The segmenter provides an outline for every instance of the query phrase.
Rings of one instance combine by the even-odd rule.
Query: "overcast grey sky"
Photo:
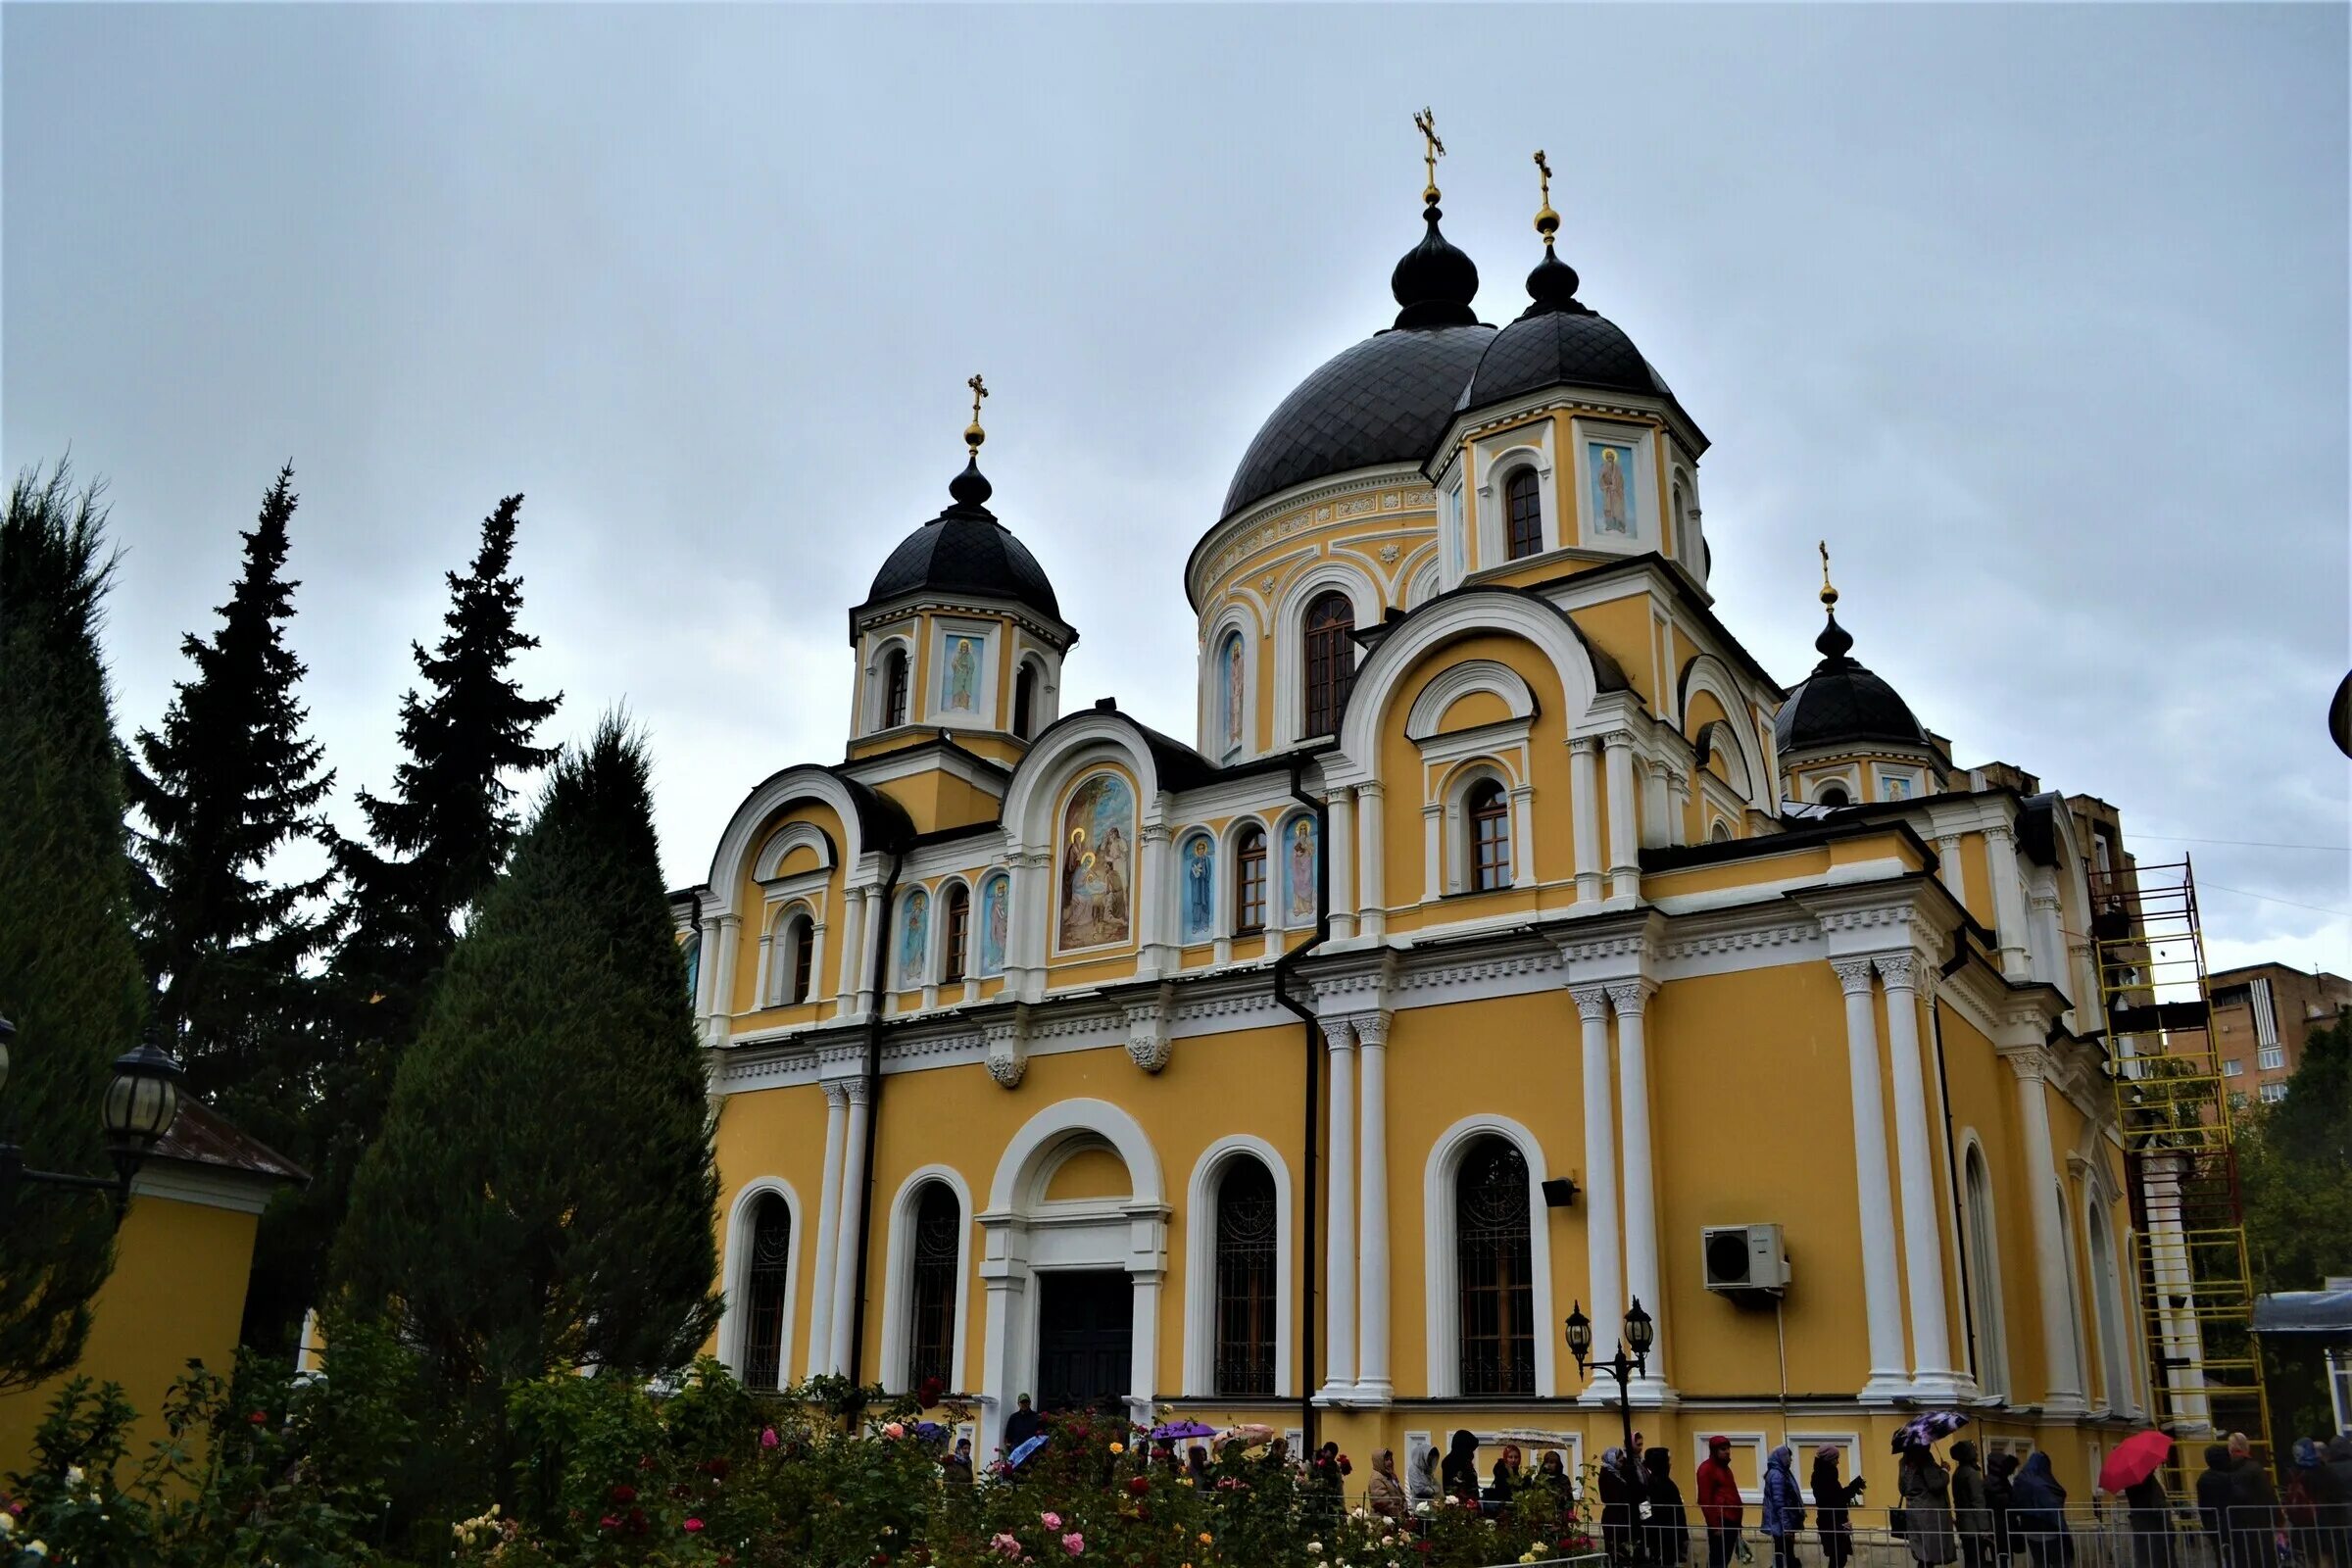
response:
[[[2350,767],[2324,736],[2325,703],[2347,664],[2347,13],[2344,7],[1243,9],[34,8],[4,14],[3,457],[12,469],[64,453],[110,482],[123,564],[109,639],[123,724],[154,723],[278,461],[298,466],[296,643],[341,794],[389,783],[396,703],[485,511],[520,489],[532,685],[565,691],[557,739],[623,701],[652,733],[668,876],[698,881],[732,806],[778,765],[840,757],[851,702],[845,614],[893,542],[945,502],[973,369],[987,373],[995,506],[1044,562],[1083,640],[1066,666],[1065,706],[1110,694],[1148,722],[1190,736],[1195,640],[1180,574],[1255,425],[1308,369],[1389,320],[1388,270],[1418,234],[1415,108],[1438,110],[1448,234],[1481,264],[1485,318],[1515,315],[1535,251],[1531,150],[1545,147],[1583,297],[1628,329],[1716,443],[1701,471],[1721,613],[1784,682],[1812,664],[1816,536],[1830,537],[1856,648],[1968,761],[1999,757],[2117,804],[2142,858],[2195,852],[2216,963],[2267,956],[2352,969]]]

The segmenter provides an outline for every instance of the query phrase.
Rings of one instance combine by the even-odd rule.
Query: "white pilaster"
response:
[[[1674,847],[1689,843],[1689,808],[1692,786],[1690,774],[1677,770],[1668,774],[1667,782],[1669,794],[1667,842]]]
[[[718,916],[712,915],[702,920],[700,928],[701,940],[693,1004],[698,1037],[708,1039],[710,1016],[715,1007],[712,999],[716,996],[717,956],[721,941],[721,924]]]
[[[859,923],[860,939],[853,955],[848,959],[855,967],[856,1012],[860,1015],[871,1014],[877,1003],[874,987],[874,956],[888,939],[879,886],[869,886],[861,890],[862,918]]]
[[[718,946],[715,955],[705,955],[716,960],[710,1019],[705,1044],[713,1047],[724,1047],[729,1042],[735,1005],[735,980],[740,940],[740,916],[729,911],[718,918]]]
[[[2086,1408],[2074,1330],[2074,1306],[2068,1299],[2072,1277],[2066,1261],[2067,1241],[2055,1184],[2059,1179],[2047,1105],[2043,1064],[2034,1051],[2016,1051],[2007,1055],[2019,1083],[2025,1167],[2035,1254],[2035,1273],[2048,1387],[2043,1408],[2049,1413],[2077,1414]]]
[[[1633,771],[1633,737],[1628,731],[1614,731],[1603,737],[1607,803],[1609,903],[1616,904],[1631,903],[1639,895],[1639,866],[1638,844],[1639,808]]]
[[[864,1176],[862,1156],[869,1114],[869,1086],[860,1079],[842,1085],[848,1100],[846,1135],[843,1148],[840,1186],[840,1220],[837,1228],[830,1335],[832,1371],[845,1372],[851,1362],[851,1340],[855,1324],[855,1293],[858,1286],[858,1245],[863,1219]]]
[[[1358,785],[1361,853],[1358,858],[1358,877],[1361,887],[1358,920],[1359,934],[1366,938],[1382,938],[1386,936],[1385,889],[1383,841],[1384,788],[1378,783],[1368,782]]]
[[[1357,849],[1353,789],[1340,788],[1332,791],[1327,804],[1329,826],[1327,852],[1329,856],[1329,889],[1331,935],[1334,940],[1350,939],[1356,932],[1354,868]]]
[[[764,1007],[775,993],[771,967],[773,960],[774,934],[772,927],[762,931],[758,941],[757,970],[755,980],[754,1010]]]
[[[1353,1029],[1347,1020],[1335,1020],[1324,1025],[1329,1057],[1329,1137],[1326,1217],[1326,1381],[1318,1399],[1341,1403],[1352,1397],[1356,1372],[1356,1228],[1354,1204],[1356,1108],[1355,1104]]]
[[[1139,946],[1138,978],[1152,978],[1180,967],[1174,930],[1166,921],[1172,906],[1167,896],[1173,882],[1170,863],[1171,836],[1165,822],[1150,821],[1140,828],[1139,879],[1133,903],[1139,924]]]
[[[1385,1075],[1387,1013],[1374,1013],[1351,1020],[1360,1062],[1361,1137],[1359,1152],[1357,1255],[1359,1327],[1356,1391],[1358,1400],[1387,1403],[1393,1396],[1390,1359],[1391,1269]]]
[[[1512,870],[1513,886],[1534,887],[1537,882],[1533,837],[1533,788],[1523,783],[1510,790]]]
[[[1599,847],[1599,800],[1596,760],[1597,743],[1589,737],[1571,741],[1571,806],[1576,902],[1581,905],[1600,904],[1603,896],[1602,867]]]
[[[1894,955],[1875,959],[1886,993],[1888,1057],[1891,1063],[1914,1396],[1949,1402],[1973,1394],[1973,1387],[1952,1364],[1943,1263],[1942,1235],[1935,1195],[1930,1125],[1919,1032],[1914,955]]]
[[[1965,905],[1967,898],[1967,882],[1961,836],[1955,832],[1937,836],[1940,878],[1953,899]]]
[[[2029,936],[2024,891],[2012,830],[2004,824],[1985,828],[1986,849],[2002,972],[2007,979],[2022,980],[2030,978]]]
[[[1619,1111],[1623,1144],[1623,1222],[1627,1292],[1661,1326],[1645,1371],[1628,1387],[1629,1401],[1656,1405],[1671,1402],[1675,1396],[1665,1369],[1665,1348],[1669,1340],[1662,1291],[1645,1048],[1645,1000],[1655,987],[1645,981],[1611,984],[1606,988],[1617,1017]],[[1597,1336],[1603,1323],[1613,1326],[1617,1320],[1595,1319]]]
[[[842,918],[843,928],[840,946],[838,977],[835,990],[838,1015],[846,1015],[856,1010],[858,986],[858,966],[860,960],[863,900],[856,890],[845,892]]]
[[[1892,1183],[1886,1152],[1884,1099],[1870,957],[1831,960],[1843,991],[1848,1041],[1851,1110],[1857,1156],[1857,1181],[1869,1367],[1861,1397],[1864,1401],[1889,1401],[1909,1395],[1896,1252]]]
[[[1668,791],[1664,768],[1653,760],[1642,763],[1640,797],[1642,804],[1639,842],[1642,848],[1662,848],[1669,842],[1667,827],[1668,813]]]
[[[1595,1328],[1595,1348],[1604,1357],[1612,1348],[1605,1343],[1612,1326],[1621,1323],[1625,1308],[1620,1270],[1618,1173],[1608,1033],[1608,996],[1606,988],[1595,985],[1576,988],[1570,993],[1580,1012],[1582,1030],[1588,1267],[1591,1295],[1588,1312]],[[1616,1391],[1606,1378],[1596,1375],[1587,1385],[1584,1397],[1588,1403],[1613,1403]]]
[[[810,1372],[831,1372],[832,1367],[830,1330],[847,1096],[846,1084],[828,1083],[823,1088],[827,1105],[820,1200],[818,1205],[808,1361]]]

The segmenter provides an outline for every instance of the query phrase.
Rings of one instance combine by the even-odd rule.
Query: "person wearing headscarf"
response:
[[[1601,1500],[1600,1520],[1603,1549],[1611,1563],[1627,1561],[1632,1554],[1632,1529],[1636,1521],[1624,1471],[1625,1449],[1614,1446],[1605,1449],[1600,1456],[1597,1483]]]
[[[1697,1503],[1708,1535],[1708,1568],[1721,1568],[1737,1554],[1743,1521],[1743,1497],[1729,1463],[1731,1446],[1729,1438],[1719,1435],[1708,1438],[1708,1458],[1698,1466],[1696,1477]]]
[[[1416,1502],[1435,1500],[1442,1494],[1439,1473],[1441,1454],[1433,1445],[1422,1447],[1407,1483],[1408,1498]]]
[[[1993,1559],[1988,1481],[1979,1462],[1979,1451],[1974,1442],[1963,1440],[1952,1445],[1951,1500],[1958,1542],[1965,1568],[1990,1568]]]
[[[1366,1506],[1372,1514],[1395,1523],[1403,1523],[1409,1510],[1404,1489],[1396,1474],[1393,1449],[1383,1447],[1375,1451],[1372,1458],[1373,1473],[1367,1485]]]
[[[1840,1481],[1838,1468],[1843,1453],[1838,1445],[1826,1444],[1816,1447],[1810,1477],[1817,1534],[1824,1555],[1826,1568],[1844,1568],[1854,1554],[1849,1510],[1858,1501],[1866,1483],[1858,1476],[1850,1484]]]
[[[2210,1538],[2213,1546],[2217,1568],[2235,1568],[2235,1544],[2230,1532],[2230,1518],[2234,1486],[2230,1473],[2230,1456],[2226,1445],[2209,1445],[2203,1451],[2204,1468],[2195,1481],[2195,1495],[2200,1525]]]
[[[1794,1451],[1790,1445],[1783,1444],[1769,1453],[1763,1478],[1763,1531],[1774,1543],[1773,1568],[1795,1568],[1794,1539],[1806,1522],[1802,1491],[1793,1474]]]
[[[1657,1568],[1678,1568],[1689,1559],[1689,1519],[1679,1485],[1671,1476],[1672,1451],[1661,1444],[1645,1448],[1641,1461],[1649,1512],[1642,1528],[1648,1561]]]
[[[2038,1448],[2028,1456],[2013,1485],[2009,1522],[2012,1535],[2023,1544],[2036,1568],[2065,1568],[2073,1559],[2073,1545],[2064,1515],[2067,1492],[2054,1476],[2048,1454]]]
[[[1480,1485],[1477,1468],[1477,1440],[1475,1434],[1466,1429],[1457,1429],[1453,1434],[1441,1470],[1441,1482],[1445,1494],[1475,1509],[1480,1502]]]
[[[1949,1499],[1950,1476],[1927,1444],[1914,1442],[1905,1447],[1898,1472],[1898,1493],[1905,1516],[1904,1538],[1915,1562],[1925,1568],[1954,1562],[1958,1556],[1957,1540]]]

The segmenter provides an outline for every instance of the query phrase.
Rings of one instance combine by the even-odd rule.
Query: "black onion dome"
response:
[[[1394,325],[1403,328],[1476,324],[1477,318],[1471,305],[1479,285],[1478,270],[1471,258],[1445,238],[1438,224],[1443,211],[1433,203],[1424,209],[1426,231],[1421,242],[1399,259],[1392,272],[1392,292],[1400,309]]]
[[[1781,707],[1775,725],[1776,748],[1782,753],[1829,746],[1878,743],[1926,748],[1926,734],[1906,703],[1886,681],[1848,656],[1854,640],[1836,620],[1834,609],[1815,647],[1825,656],[1808,678],[1790,691]]]
[[[1670,389],[1622,329],[1574,297],[1580,280],[1574,269],[1559,260],[1547,242],[1544,257],[1527,277],[1531,304],[1523,314],[1495,336],[1463,391],[1457,407],[1462,410],[1490,405],[1558,384],[1674,398]]]
[[[941,592],[1012,601],[1059,620],[1057,601],[1048,577],[1029,550],[985,507],[993,489],[978,469],[975,457],[951,485],[952,505],[898,543],[873,579],[866,602],[868,606],[916,592]]]

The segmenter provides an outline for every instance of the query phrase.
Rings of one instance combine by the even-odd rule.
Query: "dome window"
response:
[[[1817,795],[1817,803],[1825,807],[1841,808],[1851,804],[1850,796],[1846,788],[1841,784],[1833,783],[1822,788]]]
[[[909,675],[907,654],[904,648],[894,648],[885,658],[883,673],[882,728],[888,729],[906,724],[908,716]]]
[[[1505,486],[1508,559],[1515,560],[1541,553],[1544,547],[1540,482],[1533,467],[1521,467],[1511,475]]]
[[[1016,672],[1012,712],[1012,730],[1021,739],[1031,739],[1035,705],[1036,667],[1033,663],[1024,662]]]
[[[1303,736],[1310,737],[1335,733],[1354,675],[1353,608],[1346,595],[1336,590],[1322,594],[1308,605],[1304,618],[1304,645]]]

